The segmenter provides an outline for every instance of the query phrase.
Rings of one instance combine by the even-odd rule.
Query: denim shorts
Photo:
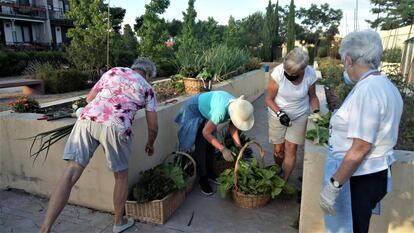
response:
[[[87,166],[94,153],[99,145],[102,145],[108,162],[108,167],[114,172],[122,171],[128,169],[128,159],[131,152],[131,137],[126,138],[120,136],[117,129],[112,126],[108,126],[88,120],[78,120],[75,125],[69,137],[64,150],[63,159],[69,161],[74,161],[78,163],[83,167]]]

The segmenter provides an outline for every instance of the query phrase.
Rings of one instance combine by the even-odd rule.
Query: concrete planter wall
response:
[[[32,141],[17,140],[75,122],[75,118],[51,122],[35,120],[41,115],[33,114],[20,114],[4,112],[0,114],[0,188],[10,187],[24,190],[31,193],[49,196],[55,187],[56,183],[66,163],[61,159],[66,140],[62,140],[51,148],[47,159],[44,163],[41,155],[34,165],[29,157],[29,149]],[[166,155],[176,150],[177,140],[177,129],[174,119],[176,114],[182,105],[189,97],[179,97],[177,103],[159,106],[158,114],[159,132],[155,147],[156,152],[152,157],[148,157],[144,151],[147,135],[147,128],[144,111],[138,112],[135,118],[133,131],[135,135],[133,142],[132,154],[129,163],[129,182],[130,188],[138,179],[140,171],[148,169],[160,163]],[[72,192],[70,198],[70,203],[105,211],[113,211],[112,194],[114,181],[113,174],[109,171],[103,149],[99,147]],[[263,70],[254,70],[214,86],[213,90],[225,90],[236,96],[245,95],[248,100],[252,101],[256,99],[263,93],[267,82]]]
[[[370,232],[374,233],[391,232],[414,232],[414,152],[408,151],[396,151],[396,157],[397,161],[392,165],[393,187],[392,192],[387,194],[381,203],[381,215],[373,215],[371,219]],[[303,179],[299,231],[301,233],[311,233],[324,232],[323,213],[319,205],[319,195],[322,188],[322,181],[324,166],[324,162],[327,150],[327,148],[314,144],[307,139],[305,145],[303,172]],[[318,95],[322,106],[326,105],[326,97]],[[313,123],[308,121],[308,129],[313,128]],[[319,89],[318,94],[324,89]]]

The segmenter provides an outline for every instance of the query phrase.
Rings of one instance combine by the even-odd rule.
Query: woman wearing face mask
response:
[[[378,70],[383,50],[379,34],[371,30],[350,33],[344,38],[339,51],[345,68],[344,77],[345,83],[355,85],[341,106],[335,113],[330,120],[330,133],[328,153],[326,158],[323,182],[323,189],[320,195],[320,204],[325,214],[325,227],[327,232],[368,232],[371,213],[379,213],[379,201],[390,191],[391,183],[390,166],[395,160],[392,148],[396,145],[398,134],[398,129],[402,112],[403,104],[401,96],[397,89],[386,76],[381,74]]]
[[[284,172],[283,177],[286,182],[295,167],[297,150],[298,145],[304,144],[307,121],[310,111],[310,105],[314,114],[318,114],[319,110],[319,101],[316,95],[315,84],[317,77],[315,72],[308,64],[309,58],[307,53],[300,48],[295,48],[286,55],[284,62],[275,68],[268,83],[267,95],[265,99],[269,112],[268,116],[269,130],[269,140],[274,146],[274,154],[275,162],[281,166]]]

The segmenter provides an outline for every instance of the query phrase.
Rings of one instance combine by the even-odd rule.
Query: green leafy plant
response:
[[[244,194],[249,195],[271,195],[272,199],[279,195],[282,191],[285,184],[284,180],[280,177],[278,175],[280,171],[280,167],[277,165],[273,165],[263,168],[260,167],[257,160],[255,158],[251,158],[250,161],[239,161],[239,166],[237,184],[238,191]],[[219,181],[218,192],[222,198],[226,197],[228,193],[234,189],[234,169],[227,169],[219,176],[218,181]]]
[[[327,145],[329,137],[329,129],[328,131],[331,115],[332,117],[332,112],[328,112],[328,113],[324,115],[319,118],[314,118],[310,117],[308,118],[312,119],[315,124],[315,128],[307,131],[306,138],[313,141],[313,143],[327,147]]]
[[[224,145],[233,152],[234,157],[236,158],[239,153],[239,150],[234,143],[234,142],[231,136],[228,132],[228,128],[223,128],[221,131],[221,136],[223,140]],[[246,143],[250,141],[250,138],[243,132],[239,130],[239,132],[238,130],[241,145],[245,145]],[[253,151],[249,147],[244,150],[243,156],[246,158],[251,158],[253,155]],[[216,153],[216,160],[221,161],[219,160],[224,160],[221,153]]]
[[[34,163],[40,154],[44,151],[45,151],[45,160],[46,160],[51,146],[71,133],[72,130],[75,124],[71,124],[69,125],[57,128],[56,129],[40,133],[32,137],[26,138],[32,140],[32,143],[29,152],[30,157],[34,157],[33,163]],[[34,150],[34,147],[37,142],[39,145],[37,149],[38,150]]]
[[[393,49],[388,49],[384,50],[382,58],[382,61],[393,63],[400,63],[401,61],[402,53],[402,49],[400,48],[395,48]]]
[[[171,81],[171,84],[174,89],[176,89],[176,91],[180,93],[183,92],[184,92],[185,88],[183,80],[183,75],[179,74],[175,74],[170,77]]]
[[[140,203],[147,202],[155,200],[159,200],[165,197],[172,192],[184,189],[186,185],[184,177],[184,171],[179,167],[172,164],[163,163],[153,168],[140,173],[141,177],[139,181],[134,185],[132,193],[132,198]]]
[[[23,96],[13,102],[9,103],[9,106],[11,106],[13,111],[15,112],[22,113],[32,113],[37,112],[40,108],[39,102],[27,96]]]

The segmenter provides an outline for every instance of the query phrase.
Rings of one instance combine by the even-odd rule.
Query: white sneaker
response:
[[[128,218],[126,223],[122,225],[114,225],[113,229],[113,233],[120,233],[124,231],[133,226],[135,222],[133,218]]]

